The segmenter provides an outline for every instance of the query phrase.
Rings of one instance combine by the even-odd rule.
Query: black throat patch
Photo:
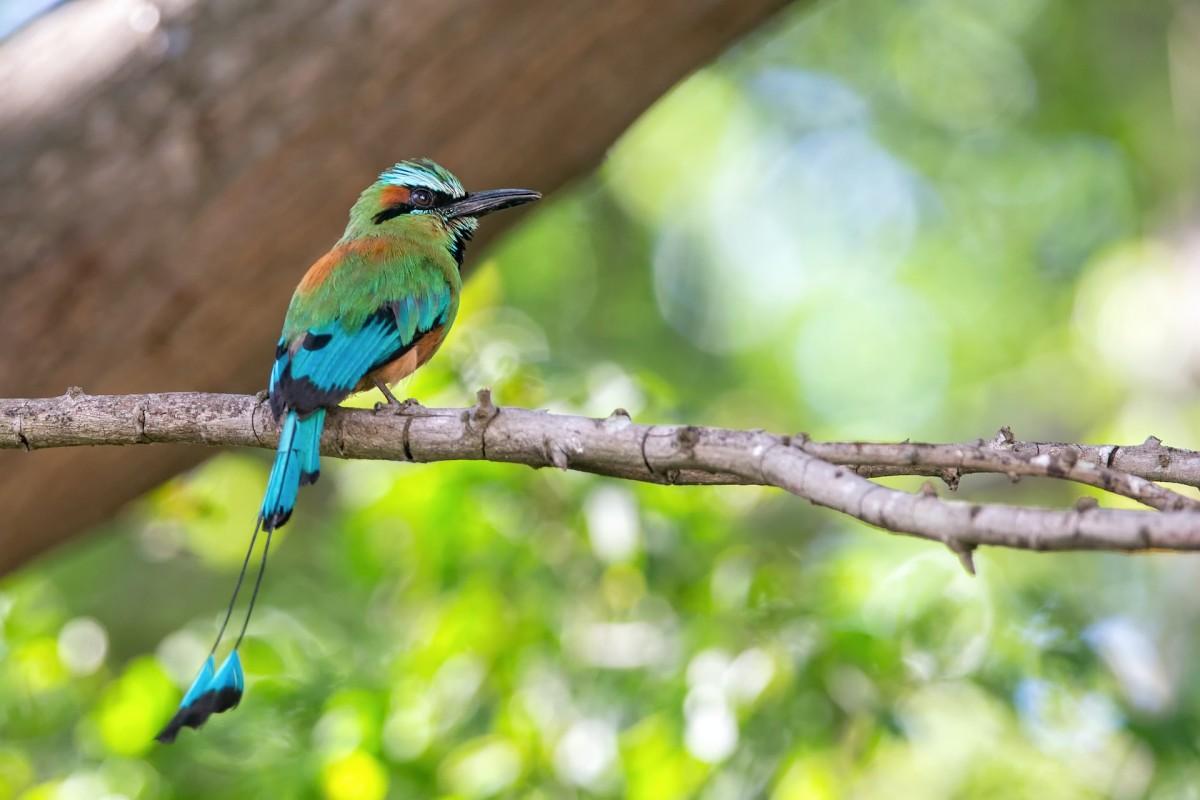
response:
[[[465,252],[466,245],[471,239],[473,232],[470,228],[453,226],[453,236],[448,248],[457,265],[461,268]]]

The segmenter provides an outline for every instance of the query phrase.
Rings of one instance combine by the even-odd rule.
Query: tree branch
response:
[[[1156,438],[1132,447],[1017,442],[1005,429],[994,441],[963,444],[818,443],[805,436],[779,436],[762,432],[691,426],[635,424],[622,409],[602,419],[491,405],[490,393],[481,390],[476,407],[427,409],[412,402],[401,414],[389,410],[337,409],[330,414],[322,444],[323,453],[337,457],[421,462],[479,460],[576,470],[626,479],[665,484],[749,483],[773,486],[881,528],[944,543],[972,570],[970,554],[979,544],[1038,550],[1200,550],[1200,502],[1153,483],[1154,479],[1196,485],[1200,471],[1200,453],[1164,447]],[[90,396],[75,387],[59,398],[0,400],[0,449],[34,449],[72,446],[171,443],[273,447],[279,434],[263,400],[243,395],[191,393]],[[1075,480],[1140,500],[1162,512],[1106,509],[1085,503],[1063,510],[942,499],[929,483],[918,493],[881,486],[862,475],[941,474],[956,482],[959,474],[981,472]]]

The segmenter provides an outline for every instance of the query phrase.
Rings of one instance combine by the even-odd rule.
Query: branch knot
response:
[[[482,388],[477,391],[476,405],[464,412],[464,419],[468,430],[478,431],[478,438],[481,458],[487,461],[486,432],[500,412],[500,408],[494,405],[490,388]]]

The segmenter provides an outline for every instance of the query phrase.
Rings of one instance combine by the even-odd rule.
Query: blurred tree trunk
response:
[[[192,0],[76,0],[0,45],[0,397],[51,395],[77,384],[94,393],[174,390],[253,391],[262,387],[282,315],[297,277],[339,236],[349,204],[382,167],[404,157],[426,154],[453,168],[469,187],[519,183],[549,191],[594,168],[615,139],[657,96],[767,18],[785,0],[608,0],[604,2],[445,0],[430,2]],[[0,454],[0,573],[109,516],[130,499],[207,455],[196,448],[149,448]],[[492,234],[506,214],[484,228]]]

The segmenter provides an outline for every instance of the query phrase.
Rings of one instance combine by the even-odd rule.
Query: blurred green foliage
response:
[[[268,453],[224,454],[157,490],[108,526],[0,583],[0,798],[530,798],[593,797],[818,800],[826,798],[1196,798],[1199,791],[1196,562],[1193,558],[982,552],[972,580],[946,551],[862,527],[764,488],[665,488],[489,464],[404,465],[326,460],[324,481],[304,493],[295,520],[280,535],[244,656],[250,686],[242,707],[168,748],[151,743],[207,649],[265,483]],[[437,360],[404,389],[429,404],[463,404],[484,384],[504,403],[604,414],[621,405],[641,420],[689,421],[807,432],[822,438],[971,439],[1010,423],[1023,438],[1138,441],[1151,432],[1184,447],[1199,440],[1200,239],[1187,214],[1196,210],[1200,13],[1194,3],[1043,0],[837,0],[794,11],[676,89],[632,128],[596,175],[551,200],[474,266],[459,326]],[[1068,504],[1072,488],[969,478],[961,491],[977,497]]]

